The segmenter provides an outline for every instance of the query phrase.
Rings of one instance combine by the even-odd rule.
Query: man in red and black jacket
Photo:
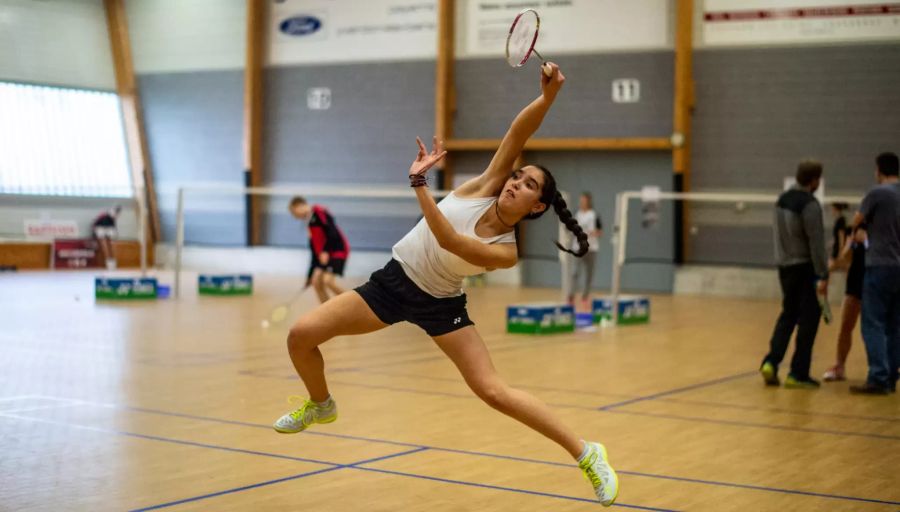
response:
[[[343,276],[344,269],[350,248],[344,235],[335,222],[333,217],[327,209],[320,205],[310,205],[303,197],[297,196],[291,200],[289,208],[292,215],[296,218],[308,221],[308,231],[310,246],[312,252],[306,286],[312,285],[322,303],[329,299],[329,293],[333,296],[343,293],[344,289],[335,282],[335,276]]]

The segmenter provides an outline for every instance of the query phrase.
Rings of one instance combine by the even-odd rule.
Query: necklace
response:
[[[504,221],[500,215],[499,210],[499,201],[495,202],[495,213],[499,221],[506,227],[510,228],[514,228],[514,224],[510,225],[504,222]]]

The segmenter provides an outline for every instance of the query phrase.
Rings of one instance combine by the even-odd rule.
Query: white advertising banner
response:
[[[458,41],[458,57],[504,56],[506,38],[511,24],[517,13],[527,8],[536,9],[541,19],[539,38],[535,46],[545,58],[552,60],[554,55],[573,53],[592,53],[631,50],[673,48],[670,6],[669,0],[551,0],[512,1],[467,0],[456,5],[465,9],[458,18],[460,25],[457,30],[464,33],[464,38]]]
[[[705,46],[726,46],[816,43],[881,40],[900,40],[900,2],[891,2],[872,0],[706,0],[703,16],[703,40]]]
[[[73,220],[24,219],[24,233],[27,240],[52,240],[56,238],[77,238],[79,233],[77,223]]]
[[[432,59],[436,54],[437,22],[437,0],[369,0],[361,1],[339,0],[271,0],[269,30],[270,38],[269,65],[280,65],[366,61],[386,61]]]

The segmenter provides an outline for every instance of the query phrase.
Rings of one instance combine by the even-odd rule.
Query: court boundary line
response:
[[[607,409],[603,407],[585,406],[560,403],[551,403],[552,407],[607,413],[617,413],[639,415],[669,419],[749,428],[772,429],[792,432],[815,433],[827,435],[894,440],[900,440],[900,436],[895,436],[873,433],[822,429],[781,425],[773,425],[737,420],[726,420],[693,416],[680,416],[663,413],[628,411],[617,409]],[[332,380],[333,385],[339,383],[343,385],[359,387],[367,389],[378,389],[404,393],[449,397],[470,400],[481,400],[473,394],[454,393],[360,383]],[[679,392],[688,391],[682,388]],[[705,385],[715,385],[710,382]]]
[[[343,469],[352,469],[388,473],[400,476],[430,480],[459,485],[464,485],[552,498],[597,503],[596,501],[574,496],[562,495],[522,489],[446,479],[424,475],[361,467],[363,465],[431,450],[430,446],[409,444],[414,449],[346,464],[287,456],[279,454],[214,445],[125,431],[116,430],[18,415],[0,413],[0,417],[57,425],[100,433],[182,445],[273,458],[282,458],[295,461],[324,465],[328,467],[289,476],[181,499],[131,510],[131,512],[143,512],[160,509],[271,485]],[[660,512],[678,512],[673,510],[647,506],[616,503],[619,507]],[[87,402],[86,405],[96,405]]]
[[[603,411],[608,411],[615,408],[644,401],[654,400],[663,397],[712,386],[731,381],[746,378],[752,375],[756,375],[758,371],[747,371],[727,376],[686,386],[684,386],[670,390],[639,397],[598,407],[597,409]]]
[[[618,473],[625,475],[680,481],[705,485],[737,488],[767,492],[816,497],[821,498],[889,505],[900,505],[900,501],[895,502],[877,499],[821,493],[809,491],[760,486],[746,484],[716,481],[622,470],[617,470]],[[555,466],[577,468],[575,464],[549,461],[481,452],[424,445],[342,434],[312,431],[306,431],[305,434],[386,444],[476,456]],[[271,429],[271,426],[246,422],[201,416],[125,405],[107,404],[92,402],[82,402],[86,405],[125,409],[143,413],[186,418],[210,422],[257,428]],[[107,433],[117,433],[117,431],[64,423],[24,416],[20,419],[59,424]],[[133,434],[132,437],[171,442],[194,446],[216,448],[214,445],[204,446],[200,443],[173,440],[140,434]],[[254,453],[246,450],[221,447],[220,449],[255,455],[268,456],[265,452]],[[308,460],[299,461],[326,464],[335,464],[329,462]],[[270,454],[282,458],[291,458],[293,457]],[[17,417],[13,415],[4,415],[0,412],[0,416]],[[624,413],[626,411],[611,411]]]

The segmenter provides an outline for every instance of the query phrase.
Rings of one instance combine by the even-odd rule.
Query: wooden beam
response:
[[[666,138],[531,138],[526,143],[524,150],[565,151],[592,150],[601,151],[656,150],[671,150],[672,146],[670,139]],[[499,146],[501,139],[452,139],[445,142],[446,148],[451,151],[495,151]]]
[[[673,170],[676,176],[675,184],[680,186],[681,192],[691,191],[691,171],[690,150],[692,141],[691,132],[691,118],[693,106],[693,87],[692,64],[693,42],[693,0],[677,0],[675,53],[674,102],[673,125],[674,136],[682,141],[673,148],[672,156]],[[676,210],[676,221],[680,230],[680,249],[676,255],[676,261],[685,261],[689,257],[690,221],[690,212],[687,204],[682,203],[680,209]]]
[[[689,187],[690,159],[691,129],[691,112],[693,105],[692,51],[693,47],[693,0],[677,0],[677,16],[675,62],[675,80],[673,126],[674,133],[680,135],[683,142],[673,149],[673,169],[675,173],[685,173],[687,191]]]
[[[453,133],[452,121],[453,117],[455,96],[453,79],[455,36],[455,0],[439,0],[438,9],[438,28],[436,74],[435,107],[435,127],[434,134],[438,139],[449,143]],[[453,172],[449,154],[443,164],[444,185],[447,189],[453,185]]]
[[[145,197],[139,199],[146,203],[148,215],[148,252],[152,254],[155,242],[161,238],[160,224],[153,175],[148,150],[138,87],[135,77],[124,0],[104,0],[105,12],[116,81],[116,90],[120,100],[133,179],[135,183],[142,183]]]
[[[246,50],[244,100],[244,124],[243,135],[244,175],[245,186],[258,188],[262,183],[262,134],[263,112],[263,63],[265,39],[266,0],[246,0],[247,19],[246,34]],[[261,207],[263,203],[260,197],[248,195],[246,201],[247,245],[261,245]]]

